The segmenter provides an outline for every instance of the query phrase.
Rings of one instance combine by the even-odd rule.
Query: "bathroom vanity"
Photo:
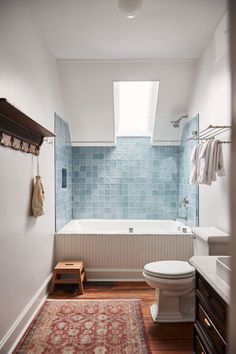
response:
[[[191,258],[190,263],[195,266],[196,270],[196,317],[194,325],[194,347],[193,352],[197,354],[208,354],[226,353],[227,349],[227,315],[229,302],[230,286],[218,276],[217,261],[218,257],[214,256],[197,256]]]

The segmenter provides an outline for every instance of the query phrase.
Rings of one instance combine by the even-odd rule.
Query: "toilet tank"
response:
[[[226,233],[214,227],[194,227],[192,230],[194,242],[194,255],[229,255],[229,246],[230,238],[229,234]]]

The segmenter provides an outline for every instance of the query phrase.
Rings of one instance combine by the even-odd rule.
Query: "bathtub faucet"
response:
[[[180,199],[179,206],[180,207],[183,205],[184,208],[188,208],[190,203],[190,202],[189,198],[185,196],[181,201]]]

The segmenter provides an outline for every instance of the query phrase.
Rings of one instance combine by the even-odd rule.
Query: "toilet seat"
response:
[[[148,275],[154,277],[168,279],[182,279],[191,277],[195,275],[195,268],[191,266],[188,262],[178,261],[156,261],[158,262],[153,262],[149,263],[144,266],[144,272]]]

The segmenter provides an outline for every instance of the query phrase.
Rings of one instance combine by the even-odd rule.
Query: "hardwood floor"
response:
[[[122,298],[127,299],[131,298],[141,299],[141,303],[145,326],[147,334],[149,338],[150,346],[153,354],[188,354],[192,353],[192,337],[193,325],[191,324],[180,323],[176,324],[154,324],[150,315],[149,306],[154,302],[154,290],[149,287],[146,283],[138,282],[89,282],[84,284],[84,295],[78,295],[75,288],[71,285],[69,289],[64,286],[63,288],[57,288],[53,295],[50,295],[49,298],[58,299],[73,299],[77,298],[84,299],[117,299]]]

